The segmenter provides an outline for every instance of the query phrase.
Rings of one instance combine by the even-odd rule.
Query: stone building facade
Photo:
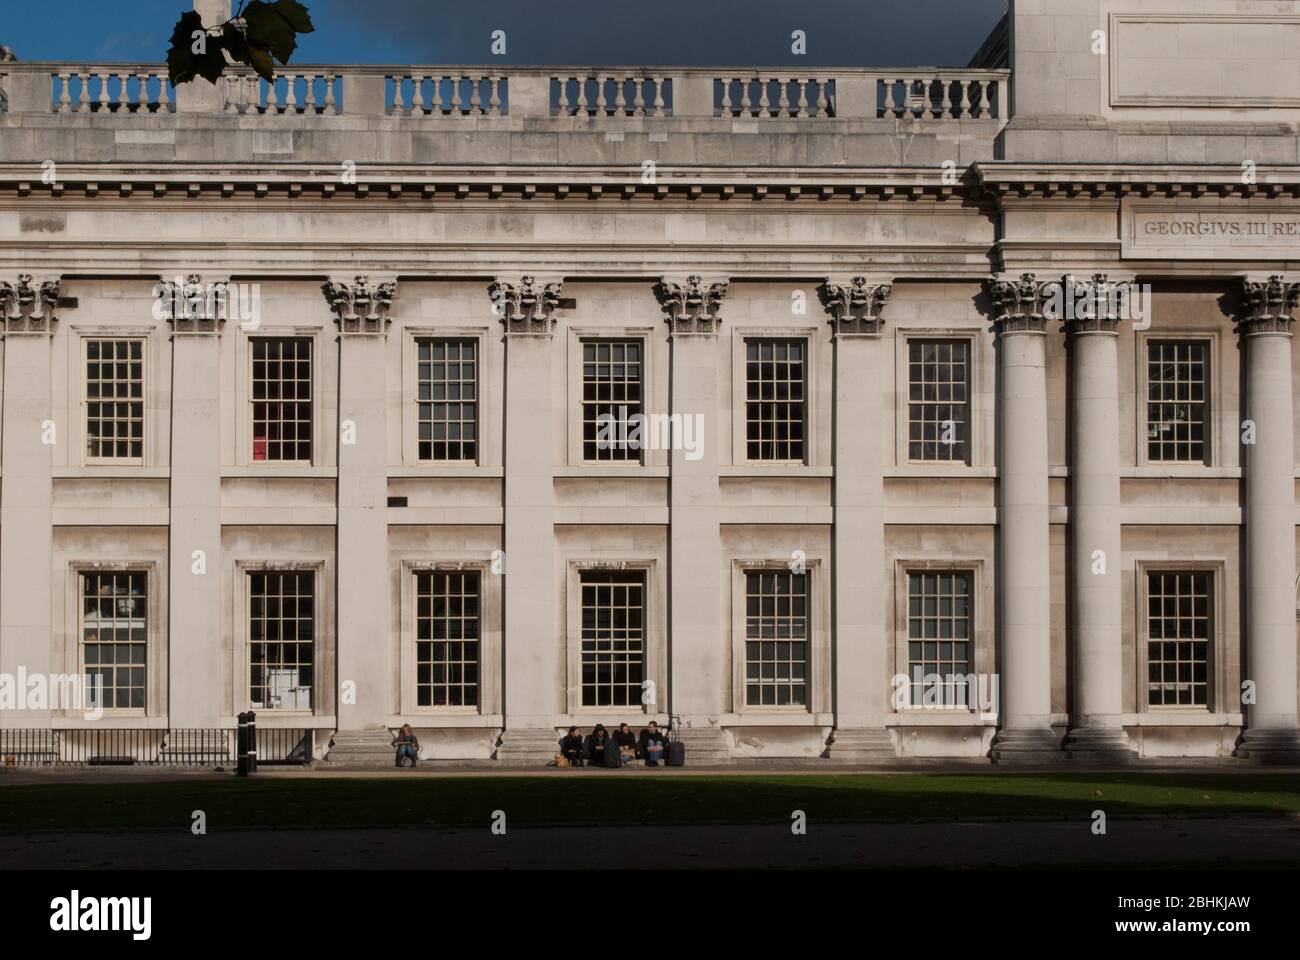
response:
[[[263,727],[316,730],[316,755],[385,754],[391,729],[410,722],[428,758],[538,763],[565,727],[677,718],[695,761],[777,757],[868,763],[929,756],[1015,760],[1297,756],[1295,307],[1300,296],[1300,3],[1226,0],[1015,0],[986,61],[962,70],[784,70],[291,67],[273,86],[245,76],[169,89],[160,65],[0,62],[0,314],[4,320],[0,462],[0,674],[89,674],[105,680],[108,708],[95,720],[66,708],[0,710],[0,725],[62,736],[101,726],[167,734],[227,727],[252,708]]]

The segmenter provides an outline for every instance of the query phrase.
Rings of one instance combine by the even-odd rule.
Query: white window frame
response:
[[[399,628],[401,637],[400,668],[402,677],[400,694],[401,715],[406,716],[493,716],[501,714],[499,669],[502,645],[502,577],[493,573],[491,557],[468,556],[431,560],[408,558],[400,562],[400,592],[401,608]],[[479,703],[475,706],[419,706],[417,689],[416,582],[417,574],[428,572],[470,572],[478,572],[480,588],[479,658]]]
[[[732,712],[738,716],[795,717],[831,713],[831,619],[829,582],[824,575],[825,565],[821,557],[808,556],[803,560],[808,592],[807,602],[808,620],[806,644],[807,654],[807,703],[803,705],[746,705],[746,574],[762,572],[791,572],[789,556],[782,558],[769,557],[749,559],[735,558],[732,562]]]
[[[99,561],[75,560],[68,563],[68,588],[70,615],[67,621],[75,632],[65,657],[70,669],[85,679],[84,648],[84,631],[81,589],[81,577],[87,573],[144,573],[146,578],[146,643],[145,706],[141,708],[104,708],[103,718],[135,718],[160,715],[166,712],[164,687],[167,676],[167,665],[164,654],[163,626],[161,619],[165,605],[163,596],[166,586],[159,574],[160,563],[150,560]],[[79,717],[85,711],[71,711],[61,708],[54,713],[69,717]]]
[[[1135,685],[1137,693],[1136,704],[1139,713],[1151,714],[1214,715],[1221,704],[1230,710],[1232,698],[1228,697],[1221,665],[1226,662],[1223,646],[1225,642],[1224,618],[1226,562],[1222,559],[1143,559],[1136,561],[1136,658]],[[1149,589],[1149,573],[1205,573],[1211,575],[1211,634],[1208,645],[1207,684],[1207,703],[1203,705],[1151,705],[1148,700],[1149,626],[1148,611]]]
[[[323,431],[325,398],[322,390],[323,380],[322,368],[326,362],[322,328],[296,326],[274,327],[262,326],[258,331],[236,339],[236,362],[242,373],[239,385],[239,401],[243,409],[236,419],[236,457],[238,465],[258,472],[299,471],[306,467],[319,466],[325,462],[324,456],[326,444],[334,441],[335,434],[326,437]],[[257,461],[253,459],[253,359],[252,340],[298,338],[310,340],[312,345],[312,456],[310,461],[270,460]]]
[[[639,458],[617,461],[589,461],[583,457],[583,344],[590,341],[639,341],[641,348],[642,397],[641,408],[643,414],[669,413],[668,404],[663,401],[656,377],[654,327],[639,325],[617,326],[600,326],[570,323],[566,329],[565,361],[567,366],[566,387],[567,464],[571,468],[581,468],[585,471],[635,472],[643,468],[668,465],[670,451],[642,449]]]
[[[1159,332],[1139,331],[1135,333],[1135,397],[1136,441],[1135,462],[1137,466],[1165,470],[1198,471],[1222,465],[1218,419],[1221,407],[1222,383],[1220,336],[1215,332],[1195,328],[1182,330],[1161,328]],[[1205,459],[1201,461],[1151,461],[1148,455],[1148,345],[1153,342],[1204,342],[1209,344],[1208,370],[1209,384],[1206,402],[1205,439]]]
[[[570,560],[567,566],[565,643],[566,663],[566,707],[569,717],[582,719],[588,726],[593,722],[616,723],[622,718],[631,718],[628,722],[639,722],[639,718],[661,715],[667,702],[668,686],[666,655],[663,639],[665,628],[662,618],[664,608],[661,579],[655,559],[642,557],[624,560],[590,559]],[[581,573],[590,571],[641,572],[644,577],[644,598],[643,679],[654,685],[655,703],[603,707],[582,705],[582,650]]]
[[[906,327],[897,331],[895,339],[895,463],[917,470],[959,470],[982,466],[985,462],[982,452],[983,437],[982,418],[984,411],[981,406],[983,361],[981,332],[973,328]],[[910,457],[910,373],[909,368],[910,344],[911,340],[965,340],[968,345],[968,436],[966,460],[915,460]]]
[[[327,663],[324,654],[333,639],[329,632],[327,617],[332,609],[326,563],[321,560],[256,561],[236,560],[235,565],[237,606],[236,621],[240,643],[236,644],[236,661],[234,675],[236,694],[235,702],[243,710],[253,710],[251,696],[251,596],[250,573],[309,571],[314,572],[314,618],[312,708],[308,710],[275,708],[261,708],[268,717],[301,717],[331,715],[334,707],[332,676],[333,663]]]
[[[758,468],[785,469],[816,466],[821,463],[818,453],[820,437],[820,406],[817,400],[817,372],[821,367],[825,331],[810,325],[786,328],[754,327],[739,328],[733,331],[732,382],[733,386],[732,449],[734,464]],[[747,349],[749,341],[767,341],[803,342],[804,351],[804,456],[800,459],[750,459],[748,455],[747,381]]]

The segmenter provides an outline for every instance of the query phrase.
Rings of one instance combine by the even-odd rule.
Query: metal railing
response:
[[[13,728],[0,729],[0,766],[71,765],[109,766],[114,765],[198,766],[230,766],[236,761],[236,730],[232,728],[193,728],[165,729],[96,727],[51,729]],[[259,764],[303,764],[311,761],[314,747],[314,730],[307,728],[264,728],[258,730]]]

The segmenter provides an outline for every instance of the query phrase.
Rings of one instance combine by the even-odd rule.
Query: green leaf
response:
[[[287,63],[297,46],[297,31],[291,20],[302,23],[301,15],[305,16],[305,7],[301,11],[284,6],[279,2],[273,4],[258,0],[251,0],[242,14],[246,25],[246,37],[250,48],[268,51],[280,63]],[[310,18],[305,22],[310,28]]]
[[[194,36],[198,32],[206,33],[198,12],[188,11],[181,16],[174,29],[167,57],[169,79],[174,86],[191,80],[200,75],[210,82],[216,82],[227,64],[224,55],[225,37],[207,34],[204,39],[205,51],[197,54],[193,52]]]
[[[314,27],[306,6],[296,0],[277,0],[275,7],[280,14],[289,24],[294,31],[300,34],[314,32]]]

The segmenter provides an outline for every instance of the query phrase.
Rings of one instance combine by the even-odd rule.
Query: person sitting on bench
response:
[[[639,753],[645,760],[646,765],[654,767],[660,766],[666,756],[666,738],[658,729],[656,721],[650,721],[645,729],[641,732],[639,742]]]
[[[397,748],[395,766],[402,767],[404,758],[410,757],[410,765],[413,769],[417,764],[419,748],[419,742],[409,724],[403,724],[394,742]]]
[[[628,723],[623,722],[613,736],[613,742],[620,753],[621,761],[624,766],[633,762],[636,758],[637,742],[636,734],[632,732]]]
[[[598,723],[585,741],[585,755],[591,765],[601,767],[605,766],[605,758],[607,750],[615,749],[604,725]]]
[[[577,767],[583,765],[584,748],[582,736],[577,726],[570,726],[567,736],[560,741],[560,749],[563,756],[569,760],[571,766]]]

